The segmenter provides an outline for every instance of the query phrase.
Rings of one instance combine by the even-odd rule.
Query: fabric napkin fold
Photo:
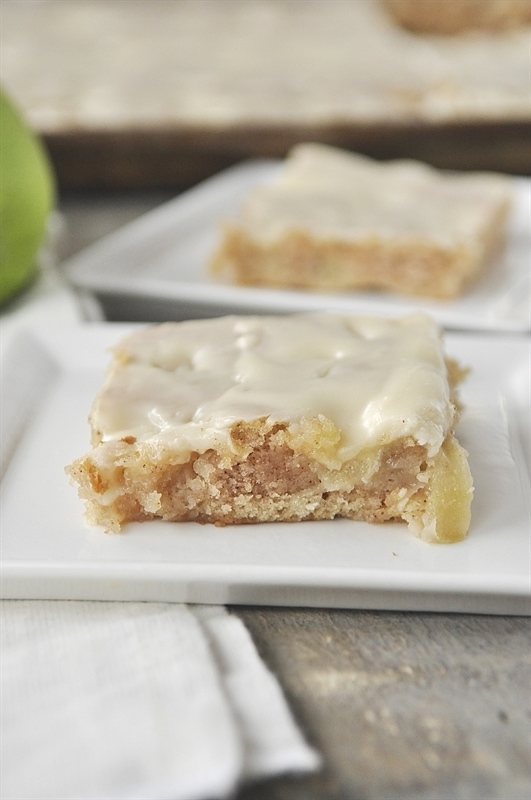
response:
[[[198,607],[166,603],[31,601],[3,601],[1,612],[2,727],[0,733],[2,774],[1,795],[3,800],[208,800],[231,797],[243,781],[290,772],[306,772],[319,769],[320,757],[308,746],[295,723],[278,682],[260,658],[242,621],[222,607]]]

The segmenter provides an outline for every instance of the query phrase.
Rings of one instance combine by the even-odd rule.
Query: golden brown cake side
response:
[[[225,228],[223,243],[211,265],[212,274],[241,286],[333,292],[361,290],[381,290],[399,294],[442,300],[450,300],[461,296],[477,277],[483,264],[490,261],[501,249],[501,233],[506,216],[503,212],[502,221],[494,220],[490,231],[485,231],[485,236],[479,247],[464,244],[451,250],[430,241],[415,240],[392,243],[373,237],[354,243],[314,239],[304,230],[290,232],[277,242],[267,244],[254,239],[244,230],[228,224]]]
[[[527,0],[381,0],[395,20],[403,27],[417,33],[452,35],[472,30],[500,31],[531,24],[531,3]]]
[[[67,469],[87,504],[87,521],[117,532],[125,522],[153,519],[206,522],[219,525],[281,521],[326,520],[341,517],[372,522],[404,520],[415,534],[427,541],[449,542],[463,539],[469,529],[472,483],[466,453],[453,436],[457,414],[453,390],[464,373],[454,364],[440,359],[433,326],[419,317],[398,322],[368,320],[360,327],[334,315],[303,315],[289,318],[235,318],[163,326],[147,332],[148,339],[160,332],[159,341],[136,340],[133,349],[119,350],[107,382],[93,408],[94,449]],[[197,344],[190,348],[180,337],[183,327]],[[212,337],[212,351],[201,336],[205,329]],[[289,354],[282,362],[276,360],[285,348]],[[166,398],[156,408],[153,396]],[[149,387],[137,380],[151,376]],[[383,366],[372,363],[379,352]],[[197,404],[198,382],[202,400]],[[174,333],[178,338],[169,350]],[[259,412],[268,406],[270,415]]]
[[[224,225],[221,242],[209,265],[212,274],[240,285],[330,291],[370,289],[437,299],[452,299],[462,295],[505,245],[510,196],[508,181],[501,176],[481,174],[447,175],[418,162],[402,161],[383,163],[323,145],[302,144],[293,149],[275,180],[250,192],[238,218]]]

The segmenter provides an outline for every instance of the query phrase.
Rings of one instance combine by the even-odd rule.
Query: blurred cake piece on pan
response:
[[[531,24],[531,0],[381,0],[393,17],[402,27],[418,33],[452,35],[472,30],[502,31]]]

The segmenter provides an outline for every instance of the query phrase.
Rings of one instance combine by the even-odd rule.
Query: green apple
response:
[[[38,272],[38,255],[46,237],[49,218],[56,202],[56,193],[54,173],[47,154],[40,140],[31,130],[20,112],[0,88],[0,304],[4,303],[27,285]]]

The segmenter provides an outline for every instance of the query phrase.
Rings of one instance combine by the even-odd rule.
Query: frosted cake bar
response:
[[[318,313],[276,317],[240,316],[165,324],[138,329],[118,344],[104,384],[90,411],[93,450],[66,469],[87,502],[87,521],[117,532],[125,522],[155,519],[225,524],[333,519],[339,517],[376,522],[403,519],[420,538],[434,543],[462,540],[469,528],[472,484],[466,453],[453,435],[456,419],[455,386],[464,375],[454,362],[445,359],[439,328],[423,313],[392,319]]]
[[[462,294],[506,243],[506,219],[511,203],[510,181],[504,176],[484,173],[446,174],[417,161],[378,162],[369,158],[320,144],[299,144],[291,152],[272,181],[251,190],[237,218],[223,224],[222,239],[209,267],[212,274],[240,285],[328,291],[375,289],[408,295],[450,300]]]

